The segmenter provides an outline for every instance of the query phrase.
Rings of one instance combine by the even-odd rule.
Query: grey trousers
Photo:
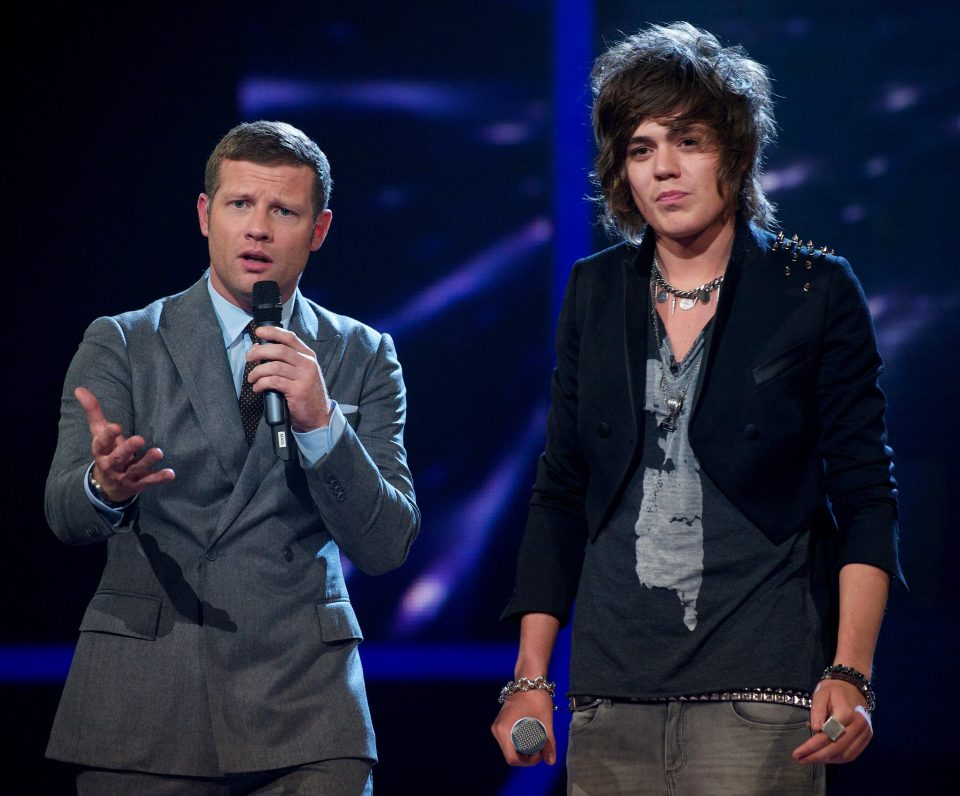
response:
[[[200,796],[372,796],[372,763],[366,759],[344,758],[328,760],[279,770],[228,775],[215,778],[170,776],[140,772],[103,769],[85,769],[77,775],[77,796]]]
[[[825,792],[825,773],[823,765],[801,766],[792,759],[791,752],[810,737],[808,709],[769,703],[740,702],[640,704],[605,701],[575,712],[571,719],[567,757],[568,796],[795,796],[822,796]]]

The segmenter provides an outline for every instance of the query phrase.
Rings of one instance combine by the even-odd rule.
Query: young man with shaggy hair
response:
[[[519,555],[515,591],[504,615],[520,618],[520,648],[513,679],[501,691],[503,706],[492,729],[510,765],[556,762],[549,661],[559,628],[573,616],[568,794],[816,794],[824,791],[824,765],[855,759],[871,740],[873,654],[891,579],[901,577],[897,549],[897,496],[884,424],[885,399],[876,382],[882,366],[864,294],[847,261],[821,246],[771,233],[774,212],[759,183],[763,149],[774,136],[770,83],[764,66],[685,22],[647,28],[608,49],[592,72],[596,173],[607,223],[624,241],[573,266],[560,316],[548,430]],[[548,730],[545,748],[529,756],[517,753],[510,732],[520,717],[538,718]]]

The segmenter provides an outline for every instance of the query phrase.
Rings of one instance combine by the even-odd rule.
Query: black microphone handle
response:
[[[286,402],[284,396],[278,392],[273,390],[269,390],[264,393],[264,418],[267,424],[272,427],[285,423],[287,416]],[[258,328],[262,326],[272,326],[283,328],[282,323],[270,321],[262,321],[255,324]]]

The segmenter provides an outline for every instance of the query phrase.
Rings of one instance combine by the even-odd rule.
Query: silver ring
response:
[[[822,727],[822,732],[829,738],[831,742],[836,741],[845,731],[846,727],[838,720],[831,715],[824,723]]]

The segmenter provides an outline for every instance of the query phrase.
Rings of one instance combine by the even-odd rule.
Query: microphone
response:
[[[516,721],[511,730],[511,739],[517,752],[524,755],[533,755],[543,749],[547,740],[547,733],[544,724],[534,717],[523,717]]]
[[[282,328],[282,303],[278,283],[272,280],[262,280],[254,283],[252,297],[252,312],[255,326],[273,326]],[[285,398],[280,392],[269,390],[264,393],[264,419],[271,429],[274,451],[279,458],[286,461],[290,458],[286,425],[288,414]]]

